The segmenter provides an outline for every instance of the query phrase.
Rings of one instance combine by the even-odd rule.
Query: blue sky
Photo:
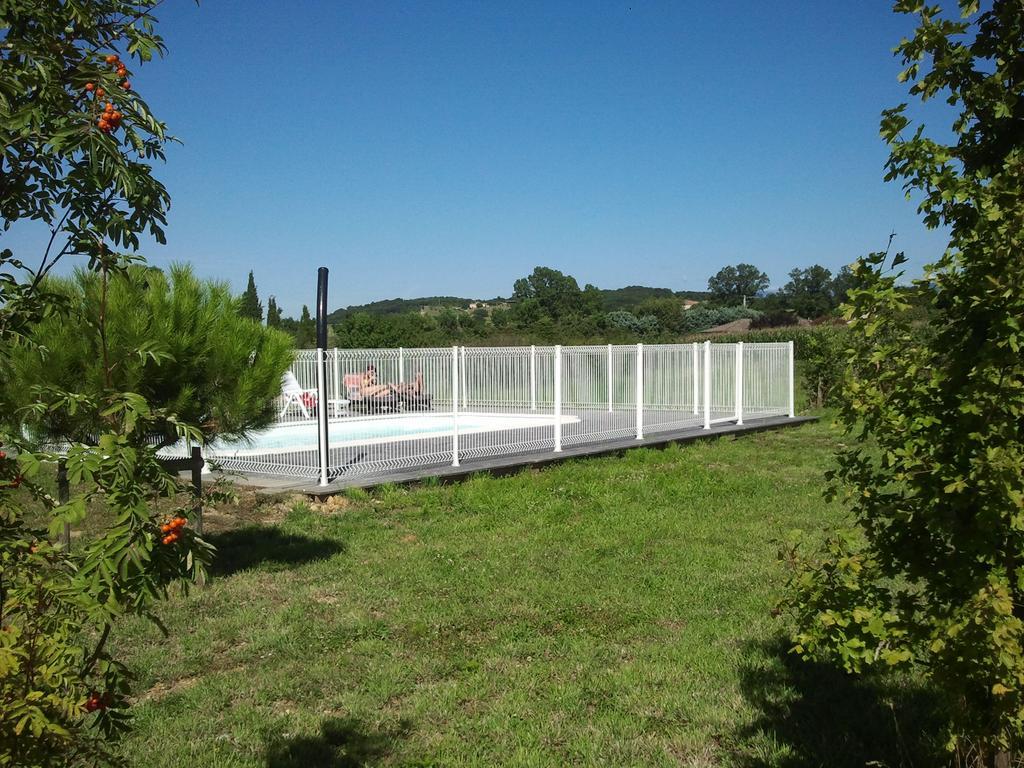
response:
[[[886,150],[878,136],[879,111],[906,99],[891,49],[914,25],[883,0],[825,3],[746,0],[707,2],[304,2],[168,0],[158,14],[170,56],[143,68],[131,80],[184,145],[172,149],[161,174],[173,198],[167,246],[146,248],[151,262],[190,261],[202,275],[228,279],[239,292],[253,268],[263,302],[273,292],[288,315],[314,303],[316,266],[331,267],[331,308],[383,298],[444,294],[484,297],[510,294],[513,281],[539,265],[555,267],[602,288],[638,284],[701,290],[718,267],[746,260],[763,268],[779,288],[789,270],[817,262],[834,269],[883,244],[892,229],[915,270],[938,255],[945,243],[941,233],[926,232],[899,187],[882,181]]]

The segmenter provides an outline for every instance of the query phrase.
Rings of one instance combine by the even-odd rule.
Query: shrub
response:
[[[72,391],[95,398],[107,388],[133,392],[178,419],[200,427],[206,438],[244,436],[247,432],[267,426],[272,420],[282,375],[292,362],[291,340],[286,334],[239,315],[237,302],[226,283],[198,280],[188,266],[172,266],[167,274],[156,268],[133,266],[109,278],[104,303],[100,300],[104,282],[100,275],[79,269],[71,279],[49,279],[45,287],[62,300],[68,311],[42,319],[31,331],[40,346],[23,346],[11,350],[4,399],[19,411],[5,413],[17,430],[26,422],[43,437],[76,442],[93,442],[98,429],[89,412],[58,409],[38,413],[29,409],[41,389]],[[177,441],[177,430],[169,423],[155,426],[164,441]],[[103,337],[82,330],[99,327],[102,307],[106,331]]]
[[[1024,4],[998,0],[992,3],[961,2],[959,17],[944,15],[939,5],[900,1],[895,10],[918,15],[918,30],[898,46],[912,94],[926,100],[937,95],[958,110],[934,139],[912,124],[903,105],[883,112],[882,133],[890,148],[886,178],[901,181],[908,195],[915,195],[926,225],[948,231],[948,246],[908,290],[899,285],[904,254],[873,253],[857,263],[845,315],[849,319],[847,367],[840,418],[844,431],[830,490],[848,501],[857,529],[850,535],[835,537],[814,553],[791,547],[786,555],[793,568],[787,605],[795,619],[793,651],[811,658],[832,660],[854,674],[875,666],[912,668],[926,676],[948,715],[948,746],[959,754],[956,763],[989,767],[1019,764],[1024,745],[1024,361],[1024,235],[1024,146],[1021,141]],[[912,320],[915,304],[927,306],[929,329],[923,336]]]
[[[780,309],[776,309],[765,313],[760,316],[753,319],[751,323],[751,329],[764,329],[794,326],[798,324],[798,317],[793,312]]]
[[[699,307],[685,311],[680,322],[680,328],[683,333],[691,333],[704,330],[740,319],[754,319],[760,317],[761,313],[756,310],[740,307],[730,307],[710,308]]]
[[[623,310],[606,313],[604,320],[605,325],[612,330],[619,330],[640,336],[658,333],[659,325],[657,317],[653,315],[643,315],[638,317],[631,312]]]

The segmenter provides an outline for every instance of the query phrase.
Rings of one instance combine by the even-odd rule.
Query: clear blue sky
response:
[[[700,290],[720,266],[745,261],[761,266],[779,288],[789,270],[817,262],[834,269],[883,244],[892,229],[915,271],[942,251],[942,233],[927,232],[897,186],[882,181],[886,150],[878,135],[879,111],[907,99],[890,49],[912,30],[912,18],[894,15],[887,0],[850,1],[596,2],[277,2],[168,0],[158,14],[170,55],[142,69],[132,80],[183,143],[159,172],[173,195],[167,246],[146,248],[152,263],[188,260],[204,275],[228,279],[239,292],[253,268],[262,300],[274,293],[288,315],[314,303],[316,266],[331,267],[331,308],[383,298],[444,294],[486,298],[511,293],[512,282],[538,265],[555,267],[602,288],[638,284]]]

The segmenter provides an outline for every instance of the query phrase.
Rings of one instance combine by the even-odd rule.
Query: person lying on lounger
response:
[[[418,396],[423,394],[424,385],[422,372],[416,372],[413,382],[399,384],[396,391],[402,394],[409,395]]]
[[[397,386],[389,383],[385,384],[377,384],[377,374],[375,366],[371,362],[368,366],[363,376],[360,392],[364,397],[379,397],[399,391]]]

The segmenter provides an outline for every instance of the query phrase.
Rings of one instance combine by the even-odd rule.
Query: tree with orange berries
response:
[[[0,6],[0,208],[3,233],[31,221],[30,234],[42,223],[49,230],[32,249],[0,251],[0,378],[9,379],[12,349],[46,349],[38,321],[69,312],[67,297],[51,290],[47,276],[56,265],[69,259],[94,272],[99,282],[95,318],[79,330],[94,337],[103,370],[103,386],[84,391],[66,386],[35,386],[28,409],[37,415],[71,413],[96,425],[88,441],[71,442],[60,455],[32,444],[18,429],[0,433],[0,765],[95,765],[111,757],[109,741],[130,724],[129,675],[107,644],[122,615],[149,615],[175,584],[184,587],[202,575],[211,550],[188,524],[189,494],[160,464],[150,437],[154,431],[173,429],[180,438],[201,442],[204,433],[140,394],[119,388],[109,348],[108,288],[141,258],[136,252],[143,233],[163,243],[169,196],[153,173],[153,161],[163,160],[167,131],[129,81],[131,72],[165,51],[151,12],[160,0],[77,0],[73,3],[38,0],[6,0]],[[54,536],[66,523],[80,520],[89,504],[107,509],[105,524],[96,536],[68,551]],[[39,477],[61,460],[76,492],[67,500],[51,498]],[[143,347],[136,353],[158,363],[168,358],[159,347]],[[36,528],[40,507],[50,519],[49,530]],[[15,407],[0,391],[0,412],[10,414]]]

